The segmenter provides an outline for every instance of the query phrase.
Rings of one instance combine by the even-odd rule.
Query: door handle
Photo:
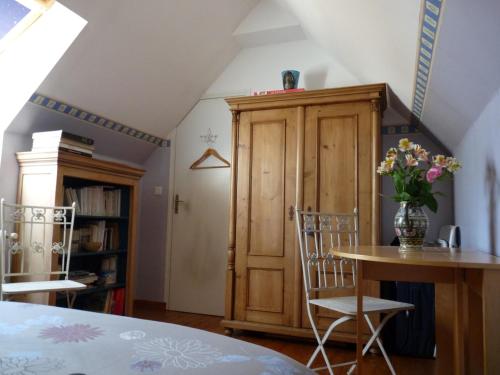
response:
[[[292,221],[294,218],[295,210],[293,205],[289,207],[288,216],[289,216],[289,220]]]
[[[178,214],[179,210],[179,205],[184,203],[184,201],[179,199],[179,195],[177,194],[175,195],[174,206],[174,213],[177,214]]]

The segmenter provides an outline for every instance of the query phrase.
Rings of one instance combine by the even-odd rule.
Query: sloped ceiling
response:
[[[61,100],[157,136],[164,137],[173,129],[196,102],[205,90],[240,49],[231,34],[259,0],[150,0],[146,1],[124,0],[59,0],[63,4],[88,20],[88,25],[40,87],[38,91],[50,97]]]
[[[423,0],[368,0],[317,0],[305,2],[301,0],[278,0],[296,16],[308,35],[339,60],[363,83],[386,81],[407,109],[411,109],[412,94],[414,87],[420,14]],[[471,2],[467,0],[447,0],[442,8],[439,30],[433,56],[431,71],[421,118],[422,123],[440,141],[453,151],[500,87],[500,44],[497,39],[500,34],[500,23],[498,19],[500,4],[499,0],[484,0]]]
[[[362,82],[367,83],[386,82],[390,84],[395,93],[406,106],[410,109],[415,75],[415,65],[418,37],[419,20],[421,0],[348,0],[315,0],[311,1],[295,0],[279,0],[282,5],[287,7],[299,20],[304,30],[326,50],[334,56]]]
[[[41,86],[39,92],[64,101],[154,135],[165,137],[180,121],[241,48],[248,45],[237,40],[252,33],[254,45],[262,44],[260,30],[249,33],[241,22],[252,10],[263,19],[262,9],[274,9],[273,1],[286,9],[281,19],[294,19],[292,27],[300,28],[353,74],[362,83],[387,82],[404,105],[410,110],[415,78],[420,15],[424,0],[310,0],[209,0],[150,0],[146,3],[132,0],[59,0],[64,4],[88,20],[88,26]],[[500,30],[500,2],[496,0],[469,1],[465,0],[445,1],[421,120],[450,150],[456,146],[500,86],[500,45],[497,40]],[[390,116],[394,123],[405,120],[397,116]]]
[[[251,47],[302,40],[307,38],[298,20],[292,13],[282,6],[275,0],[261,0],[240,24],[233,34],[233,35],[242,47]]]
[[[90,138],[95,140],[95,153],[102,157],[102,155],[126,162],[131,162],[139,165],[145,163],[148,158],[158,147],[152,143],[141,141],[127,135],[90,124],[73,117],[55,111],[51,111],[43,107],[28,102],[13,122],[13,125],[7,129],[7,133],[17,134],[31,137],[31,133],[45,131],[62,130]],[[26,151],[29,149],[15,150],[18,151]],[[28,145],[31,146],[31,140]]]
[[[450,0],[445,3],[438,39],[437,49],[434,54],[432,70],[424,107],[422,120],[437,137],[448,147],[453,150],[460,142],[469,128],[475,121],[500,87],[500,43],[498,39],[500,34],[500,1],[494,0],[469,1],[465,0]]]

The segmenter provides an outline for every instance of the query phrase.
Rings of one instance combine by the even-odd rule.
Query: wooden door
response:
[[[291,325],[292,319],[295,240],[293,209],[295,203],[297,147],[297,109],[281,109],[241,112],[240,117],[238,143],[236,229],[236,274],[235,319],[244,321],[284,325]]]
[[[305,125],[304,166],[304,208],[308,210],[339,213],[352,213],[356,206],[359,212],[360,244],[371,244],[372,238],[372,173],[373,169],[372,152],[373,143],[377,138],[378,134],[372,134],[371,115],[371,107],[369,102],[351,103],[306,107]],[[326,309],[318,308],[315,313],[320,328],[326,328],[331,323],[331,319],[340,316]],[[355,323],[346,322],[334,330],[341,333],[338,337],[342,338],[342,333],[350,333],[355,332]],[[335,293],[319,294],[319,297],[354,295],[354,289],[338,289]],[[303,326],[311,326],[304,306],[302,317]],[[371,285],[366,294],[373,295],[377,290],[376,285]]]

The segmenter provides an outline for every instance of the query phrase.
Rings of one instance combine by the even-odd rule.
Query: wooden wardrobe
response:
[[[386,84],[373,84],[362,86],[274,95],[230,98],[226,100],[233,114],[232,135],[232,165],[228,261],[227,270],[225,318],[222,323],[228,334],[234,329],[254,330],[279,334],[302,336],[312,335],[304,304],[305,300],[294,213],[295,206],[308,210],[332,212],[352,212],[355,207],[359,209],[360,244],[379,244],[380,216],[379,178],[375,171],[380,159],[380,137],[381,115],[386,106]],[[355,324],[342,324],[332,337],[344,341],[354,341]],[[321,309],[315,311],[320,327],[327,327],[334,315]],[[366,295],[378,295],[378,282],[367,286]],[[354,294],[354,290],[341,290],[338,295]]]

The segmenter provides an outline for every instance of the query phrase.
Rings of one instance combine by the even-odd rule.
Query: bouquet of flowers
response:
[[[411,205],[419,207],[426,206],[433,212],[437,212],[438,204],[435,198],[436,192],[431,192],[434,182],[450,177],[462,166],[454,157],[446,157],[443,155],[436,155],[431,157],[430,153],[419,145],[412,142],[406,137],[400,140],[397,148],[390,148],[387,152],[385,160],[383,160],[377,170],[380,175],[390,175],[392,178],[396,193],[392,198],[398,202],[407,202]]]

